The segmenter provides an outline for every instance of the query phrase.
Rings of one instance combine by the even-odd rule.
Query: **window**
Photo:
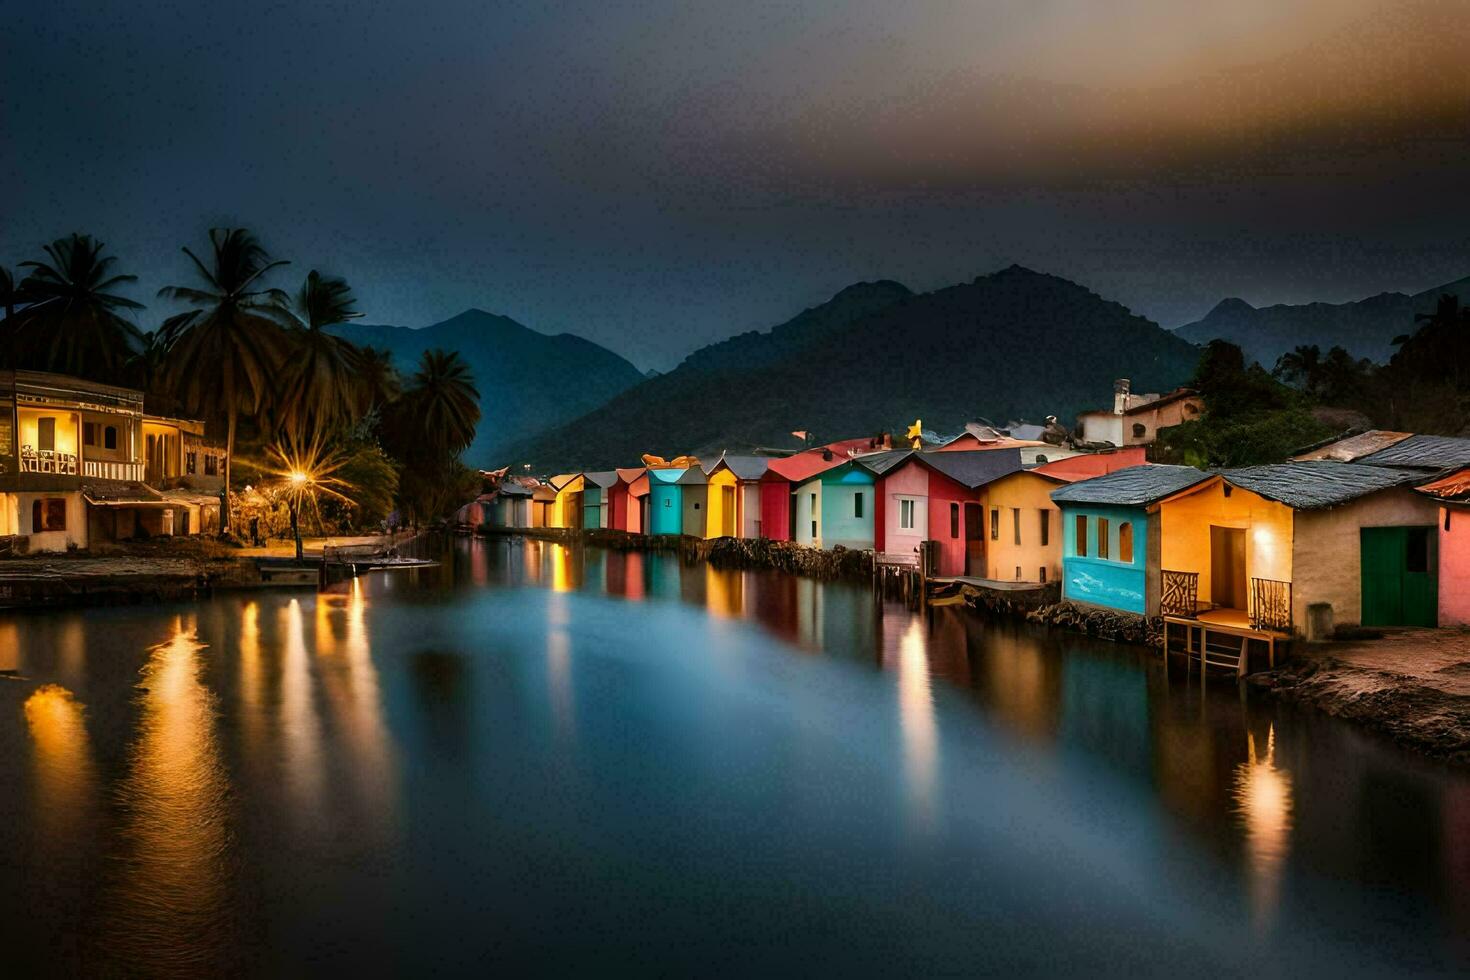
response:
[[[693,509],[697,511],[700,509],[700,505],[698,501],[693,502]]]
[[[1406,547],[1407,547],[1405,571],[1411,573],[1425,573],[1429,571],[1429,528],[1408,528]]]
[[[194,450],[186,453],[185,462],[186,474],[196,474],[197,454]]]
[[[1078,515],[1075,519],[1075,529],[1074,552],[1077,557],[1088,557],[1088,523],[1086,515]]]
[[[111,425],[104,427],[103,436],[103,445],[105,449],[113,450],[117,448],[118,444],[118,431],[116,427]]]
[[[94,446],[97,444],[96,439],[96,425],[92,422],[84,422],[83,427],[83,441],[86,446]]]
[[[1021,545],[1021,521],[1019,508],[1012,508],[1014,545]],[[1019,580],[1019,567],[1017,576]]]
[[[1047,581],[1047,568],[1043,565],[1039,570],[1039,579],[1040,583],[1045,584]]]
[[[1040,543],[1043,547],[1049,545],[1049,524],[1050,510],[1044,509],[1039,511],[1040,525],[1039,533]]]
[[[1133,535],[1131,522],[1124,522],[1119,525],[1118,532],[1118,560],[1126,564],[1133,564]]]
[[[213,454],[204,454],[204,474],[208,476],[213,476],[218,474],[218,457]]]
[[[854,519],[860,519],[863,517],[863,511],[864,495],[861,491],[855,493],[854,498]]]
[[[55,451],[55,439],[56,419],[52,417],[43,417],[37,420],[37,449],[41,451]]]
[[[1145,425],[1140,423],[1134,423],[1132,426],[1132,433],[1135,438],[1141,438],[1145,437],[1147,433],[1147,429]]]
[[[1096,556],[1100,559],[1106,560],[1110,558],[1110,523],[1108,519],[1099,517],[1097,521],[1097,541]]]
[[[998,508],[991,508],[991,532],[990,536],[992,540],[999,540],[1000,512]]]
[[[899,525],[901,530],[913,530],[915,526],[914,519],[914,500],[902,499],[898,502],[900,507],[899,514]]]
[[[1022,581],[1022,566],[1015,566],[1015,581]]]
[[[66,527],[66,502],[64,498],[40,498],[33,501],[32,510],[32,532],[53,531],[64,531]]]
[[[950,537],[956,539],[960,537],[960,508],[958,503],[950,503]]]
[[[814,541],[818,536],[817,525],[817,521],[811,521],[811,536]]]

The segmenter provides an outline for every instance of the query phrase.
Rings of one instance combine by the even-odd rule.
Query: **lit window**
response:
[[[1124,522],[1119,525],[1118,534],[1118,560],[1126,564],[1133,564],[1133,534],[1131,522]]]

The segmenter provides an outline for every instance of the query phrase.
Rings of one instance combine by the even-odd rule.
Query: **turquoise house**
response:
[[[854,460],[827,469],[798,486],[794,492],[796,542],[806,546],[829,549],[838,546],[854,550],[866,550],[874,548],[875,475]]]
[[[585,487],[583,491],[582,502],[584,515],[582,527],[587,528],[605,528],[610,526],[608,501],[610,488],[618,482],[616,471],[584,472]]]
[[[680,469],[651,469],[647,471],[649,483],[648,523],[647,532],[652,535],[678,535],[682,533],[684,505],[683,498],[683,487],[678,481],[685,471]]]
[[[1051,498],[1061,509],[1063,534],[1062,575],[1062,597],[1070,601],[1147,616],[1159,616],[1160,588],[1160,521],[1158,503],[1209,478],[1209,474],[1191,467],[1152,464],[1132,467],[1053,490]]]

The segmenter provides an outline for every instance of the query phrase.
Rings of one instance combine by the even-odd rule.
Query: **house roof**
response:
[[[1131,415],[1155,409],[1174,402],[1193,397],[1199,397],[1199,393],[1195,389],[1185,388],[1178,388],[1155,399],[1131,406],[1125,410],[1124,415]]]
[[[920,461],[936,471],[969,488],[977,488],[1023,468],[1020,450],[986,449],[984,450],[936,452],[917,454]]]
[[[647,474],[651,483],[656,482],[668,484],[677,484],[686,471],[682,469],[666,468],[649,468]]]
[[[583,474],[584,478],[598,487],[605,489],[614,485],[618,482],[619,476],[615,470],[604,471],[588,472]]]
[[[1187,466],[1156,464],[1145,464],[1127,468],[1062,487],[1052,492],[1051,500],[1061,503],[1130,506],[1146,506],[1210,478],[1212,474]]]
[[[858,463],[873,473],[880,476],[895,468],[911,456],[915,455],[915,451],[911,449],[894,449],[863,456],[858,459]]]
[[[101,506],[110,506],[140,504],[162,504],[166,502],[164,496],[143,483],[133,482],[129,483],[98,485],[85,485],[81,488],[83,496],[88,503]]]
[[[509,496],[528,497],[532,496],[534,492],[534,488],[515,482],[507,480],[501,483],[496,489],[495,494],[502,496]]]
[[[1463,501],[1470,500],[1470,467],[1467,467],[1417,488],[1420,492],[1445,500]]]
[[[583,474],[578,473],[556,475],[551,477],[546,482],[552,489],[558,492]]]
[[[1310,509],[1337,506],[1367,495],[1420,480],[1422,475],[1393,468],[1322,460],[1314,460],[1254,466],[1222,471],[1219,475],[1228,483],[1296,509]]]
[[[677,471],[678,477],[674,482],[684,485],[701,485],[707,483],[707,478],[703,469],[699,466],[695,465],[681,471]]]
[[[824,471],[849,462],[852,458],[845,452],[838,449],[842,444],[833,444],[833,446],[816,448],[799,453],[793,456],[774,460],[769,464],[768,470],[795,483],[803,482]],[[867,440],[860,440],[865,445]]]
[[[706,475],[711,475],[722,464],[740,480],[760,480],[772,463],[771,457],[748,455],[723,455],[705,468]]]
[[[1319,444],[1291,457],[1294,461],[1328,459],[1343,462],[1351,462],[1386,448],[1411,437],[1412,433],[1383,430],[1371,430],[1348,436],[1335,438]]]
[[[618,468],[615,471],[619,479],[626,483],[630,484],[636,481],[647,473],[647,467],[630,467],[628,468]]]
[[[1412,435],[1370,455],[1360,457],[1358,461],[1372,466],[1399,467],[1429,470],[1448,470],[1470,466],[1470,439],[1430,435]]]

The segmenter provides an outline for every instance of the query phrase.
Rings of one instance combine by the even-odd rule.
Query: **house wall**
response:
[[[683,487],[677,484],[668,483],[656,478],[650,478],[650,502],[649,533],[655,535],[677,535],[682,533],[683,502]]]
[[[1160,530],[1160,570],[1199,572],[1198,597],[1201,601],[1220,605],[1213,592],[1211,538],[1211,526],[1246,529],[1246,577],[1293,582],[1292,546],[1294,531],[1292,508],[1235,487],[1227,498],[1223,481],[1210,481],[1197,491],[1165,502],[1159,506]]]
[[[39,420],[44,417],[55,418],[55,451],[75,455],[79,453],[80,439],[79,413],[57,408],[42,408],[20,407],[16,410],[18,426],[17,446],[39,449],[38,428]]]
[[[794,503],[796,514],[795,540],[798,544],[814,547],[822,547],[821,539],[822,499],[820,478],[815,478],[798,486],[794,495]]]
[[[1058,487],[1056,482],[1029,472],[1017,472],[987,485],[984,496],[987,508],[998,508],[1001,514],[1000,535],[995,539],[987,539],[986,563],[989,577],[998,580],[1034,582],[1059,580],[1062,570],[1061,510],[1050,499],[1050,492]],[[1047,522],[1047,544],[1042,543],[1042,514]],[[1019,545],[1017,541],[1016,519],[1019,514]]]
[[[14,494],[19,532],[27,536],[28,551],[65,551],[69,547],[85,548],[88,544],[86,507],[79,491],[34,493],[22,492]],[[34,500],[60,497],[66,499],[66,528],[60,531],[37,531],[32,525]]]
[[[1093,413],[1084,413],[1078,417],[1082,440],[1086,442],[1107,442],[1117,446],[1124,446],[1123,431],[1123,417],[1112,413],[1095,412]]]
[[[631,533],[644,533],[644,513],[645,505],[648,499],[650,484],[647,474],[643,474],[629,485],[626,507],[627,511],[627,522],[626,529]]]
[[[823,548],[842,547],[855,550],[865,550],[874,548],[874,524],[875,494],[872,473],[854,468],[836,477],[822,479],[821,532]],[[862,516],[856,515],[860,508]]]
[[[685,484],[682,488],[682,534],[704,538],[707,524],[706,519],[708,496],[706,484]]]
[[[604,518],[605,512],[603,505],[603,488],[588,484],[583,491],[582,496],[583,519],[582,528],[600,528],[605,526]]]
[[[548,523],[550,527],[567,528],[580,526],[582,500],[581,496],[585,487],[585,480],[579,475],[557,491],[554,503],[548,518]]]
[[[1061,508],[1063,529],[1063,595],[1065,599],[1146,615],[1157,610],[1156,590],[1150,590],[1148,576],[1150,544],[1157,526],[1151,529],[1147,512],[1142,508],[1063,504]],[[1125,522],[1132,523],[1134,539],[1133,561],[1127,564],[1116,560],[1118,527]],[[1109,521],[1110,559],[1104,560],[1097,558],[1098,517]],[[1077,554],[1076,519],[1079,515],[1087,518],[1087,545],[1085,558]]]
[[[965,575],[966,570],[966,542],[964,536],[964,503],[980,501],[981,494],[940,473],[930,471],[928,480],[929,498],[928,526],[930,539],[937,542],[938,552],[936,573],[943,576]],[[959,507],[957,524],[951,521],[951,506]]]
[[[929,483],[930,471],[920,463],[909,461],[889,472],[876,482],[875,547],[881,553],[905,557],[915,554],[923,541],[929,539]],[[909,500],[914,502],[914,528],[902,529],[900,519],[900,500]]]
[[[739,527],[738,532],[741,537],[751,539],[760,537],[762,533],[762,485],[758,482],[746,481],[741,484],[738,490],[739,504]]]
[[[735,512],[729,519],[734,535],[738,537],[740,532],[738,519],[739,501],[738,497],[739,479],[728,469],[720,469],[710,476],[707,488],[707,510],[704,536],[708,538],[727,536],[725,526],[727,519],[725,512],[724,490],[729,489],[737,494],[732,503]]]
[[[95,427],[94,443],[89,445],[84,443],[82,453],[86,459],[113,462],[131,462],[141,460],[141,452],[137,447],[138,438],[136,431],[137,422],[131,417],[120,414],[84,411],[80,415],[82,424],[91,423]],[[116,443],[113,449],[106,448],[105,431],[109,426],[116,431]]]
[[[1441,626],[1470,626],[1470,507],[1460,505],[1448,504],[1439,507],[1439,618]]]
[[[1133,466],[1146,463],[1146,450],[1141,446],[1116,450],[1111,452],[1083,453],[1059,459],[1038,467],[1038,471],[1061,478],[1075,481],[1103,475]]]
[[[1393,488],[1357,500],[1341,507],[1298,512],[1296,516],[1292,563],[1295,573],[1293,588],[1293,622],[1299,625],[1305,623],[1307,604],[1323,602],[1332,604],[1334,624],[1359,624],[1362,619],[1360,530],[1365,527],[1435,526],[1439,517],[1437,502],[1406,488]],[[1446,591],[1441,583],[1440,596]]]
[[[1146,445],[1155,442],[1159,429],[1177,425],[1199,418],[1204,403],[1199,398],[1186,398],[1169,402],[1157,408],[1150,407],[1124,416],[1122,430],[1123,441],[1120,445]],[[1140,435],[1134,435],[1134,425],[1144,425],[1144,432]]]
[[[788,481],[780,479],[765,479],[759,484],[761,536],[773,541],[785,541],[790,539],[790,509],[792,501],[791,485]]]
[[[11,536],[21,533],[18,509],[17,495],[10,493],[0,493],[0,536]]]

